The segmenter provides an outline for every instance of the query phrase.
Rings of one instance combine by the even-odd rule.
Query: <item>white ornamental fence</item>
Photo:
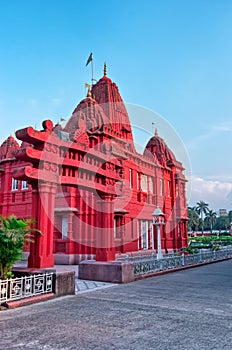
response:
[[[154,253],[149,256],[137,256],[131,257],[127,255],[123,260],[129,262],[133,263],[134,267],[134,272],[135,276],[142,275],[150,273],[178,268],[191,265],[196,265],[208,262],[219,261],[223,259],[227,259],[232,258],[232,247],[227,247],[229,248],[224,248],[218,251],[201,251],[196,254],[183,255],[178,255],[168,256],[158,260]]]
[[[0,303],[18,300],[21,299],[39,295],[47,293],[53,293],[53,283],[54,273],[44,273],[35,275],[25,276],[17,278],[13,278],[5,280],[0,280]]]

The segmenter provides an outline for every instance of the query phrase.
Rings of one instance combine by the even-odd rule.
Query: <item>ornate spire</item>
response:
[[[159,136],[158,133],[157,127],[155,130],[155,136]]]
[[[104,76],[107,76],[107,70],[106,61],[104,64]]]
[[[87,97],[92,97],[91,91],[89,86],[88,88]]]

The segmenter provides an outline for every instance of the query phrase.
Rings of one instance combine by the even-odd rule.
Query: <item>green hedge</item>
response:
[[[213,235],[211,236],[205,236],[193,237],[189,237],[189,244],[193,245],[191,246],[197,246],[199,243],[199,246],[204,245],[210,244],[212,245],[216,244],[223,245],[227,245],[232,244],[232,236],[217,236]]]

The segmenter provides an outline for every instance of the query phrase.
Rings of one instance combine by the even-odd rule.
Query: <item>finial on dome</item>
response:
[[[155,136],[158,136],[158,129],[156,127],[155,132]]]
[[[104,76],[107,76],[107,70],[106,61],[104,64]]]
[[[88,88],[87,97],[92,97],[91,91],[89,86]]]

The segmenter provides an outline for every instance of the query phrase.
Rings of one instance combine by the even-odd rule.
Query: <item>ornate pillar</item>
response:
[[[38,189],[38,185],[33,185],[32,196],[32,213],[33,217],[36,221],[35,225],[43,234],[35,233],[34,238],[34,242],[31,243],[30,249],[30,253],[28,261],[28,268],[45,268],[54,266],[53,247],[54,218],[54,207],[55,201],[56,185],[51,184],[47,183],[40,183]]]
[[[111,196],[105,195],[102,200],[98,200],[98,225],[96,235],[97,233],[96,242],[96,261],[110,261],[115,260],[115,255],[114,232],[114,205]]]

